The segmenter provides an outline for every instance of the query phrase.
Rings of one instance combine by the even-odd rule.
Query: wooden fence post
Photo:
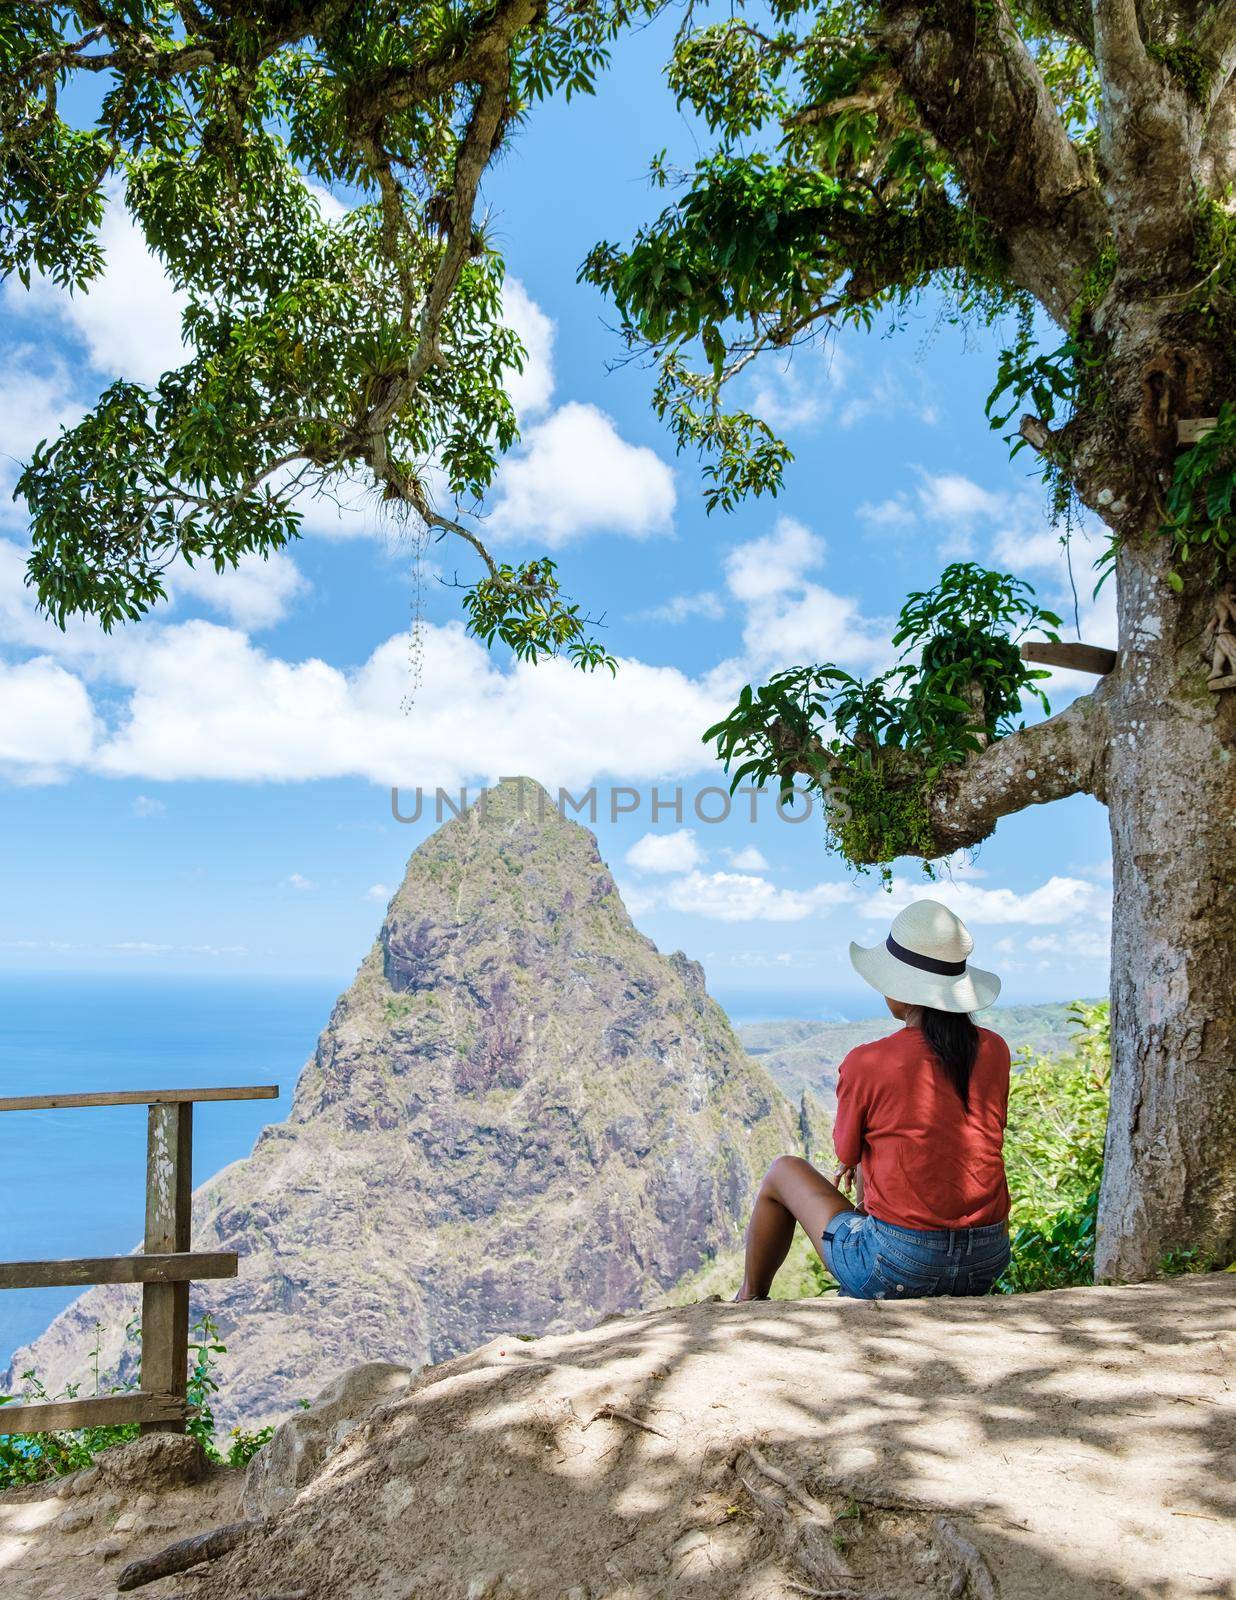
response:
[[[0,1407],[0,1435],[60,1431],[138,1423],[141,1433],[186,1432],[190,1281],[236,1277],[239,1258],[231,1251],[191,1252],[192,1119],[194,1102],[277,1099],[277,1085],[112,1091],[0,1097],[0,1112],[146,1104],[148,1108],[146,1219],[144,1253],[124,1256],[0,1263],[0,1289],[115,1283],[142,1283],[141,1388],[83,1398],[7,1403]]]
[[[147,1254],[183,1253],[190,1249],[192,1169],[192,1102],[149,1105],[148,1114],[146,1217],[144,1249]],[[141,1390],[184,1400],[187,1390],[189,1319],[189,1282],[147,1283],[143,1286],[141,1341]],[[179,1421],[153,1421],[140,1424],[140,1433],[186,1432],[183,1416]]]

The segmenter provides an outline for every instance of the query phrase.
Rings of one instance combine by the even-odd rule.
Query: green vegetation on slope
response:
[[[1011,1082],[1005,1156],[1012,1206],[1010,1219],[1012,1262],[997,1288],[1006,1293],[1059,1288],[1093,1281],[1095,1233],[1109,1095],[1110,1031],[1108,1004],[1076,1002],[1067,1009],[1076,1029],[1071,1049],[1059,1055],[1020,1053]]]
[[[138,1437],[137,1423],[39,1434],[0,1434],[0,1491],[73,1473],[89,1466],[100,1452]],[[217,1465],[242,1468],[273,1434],[273,1427],[250,1431],[233,1428],[224,1450],[216,1442],[211,1396],[219,1391],[218,1357],[227,1353],[213,1321],[207,1316],[194,1326],[187,1396],[191,1411],[186,1431],[200,1441],[208,1459]],[[23,1374],[27,1392],[21,1396],[0,1396],[0,1426],[5,1403],[19,1399],[42,1400],[79,1398],[80,1386],[71,1384],[62,1394],[50,1396],[33,1371]],[[97,1361],[103,1329],[98,1328],[93,1389],[96,1395],[119,1393],[134,1387],[99,1371]],[[140,1342],[140,1327],[134,1320],[125,1331],[129,1341]]]

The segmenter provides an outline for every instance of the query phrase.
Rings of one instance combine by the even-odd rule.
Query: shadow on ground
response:
[[[983,1301],[708,1304],[612,1320],[588,1332],[531,1342],[497,1339],[471,1355],[427,1371],[407,1398],[381,1411],[352,1436],[290,1509],[253,1533],[231,1557],[147,1594],[225,1600],[293,1595],[458,1600],[649,1600],[661,1596],[780,1600],[803,1595],[1089,1600],[1099,1597],[1236,1596],[1236,1277],[1209,1276],[1135,1288],[1090,1289]]]

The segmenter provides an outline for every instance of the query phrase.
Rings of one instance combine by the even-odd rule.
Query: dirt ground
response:
[[[405,1395],[352,1432],[288,1509],[253,1528],[229,1556],[134,1592],[151,1600],[337,1600],[655,1600],[796,1600],[801,1595],[870,1600],[1101,1600],[1236,1596],[1236,1273],[1129,1288],[1102,1288],[978,1301],[709,1303],[611,1319],[593,1330],[531,1342],[505,1337],[420,1376]],[[6,1600],[111,1600],[122,1564],[176,1538],[237,1517],[238,1474],[214,1474],[203,1482],[124,1503],[105,1479],[0,1497],[0,1591]]]
[[[194,1474],[168,1469],[166,1461],[152,1461],[143,1444],[105,1453],[98,1468],[0,1495],[0,1597],[4,1600],[88,1600],[116,1595],[116,1577],[127,1562],[163,1548],[170,1542],[203,1529],[236,1521],[244,1472],[206,1468],[198,1458],[199,1481],[185,1481]],[[188,1442],[178,1438],[170,1443],[182,1447]],[[159,1593],[159,1585],[144,1593]]]

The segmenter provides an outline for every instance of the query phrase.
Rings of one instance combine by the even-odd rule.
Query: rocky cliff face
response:
[[[289,1120],[264,1130],[251,1156],[206,1182],[195,1198],[194,1247],[237,1249],[242,1273],[235,1283],[201,1286],[196,1303],[216,1316],[228,1351],[223,1416],[252,1422],[277,1416],[345,1368],[362,1360],[437,1361],[482,1343],[500,1329],[535,1334],[586,1325],[662,1293],[712,1254],[737,1244],[758,1173],[778,1151],[799,1149],[798,1113],[744,1053],[694,961],[663,954],[633,926],[589,831],[557,815],[540,786],[524,780],[500,784],[463,818],[445,825],[415,852],[377,939],[303,1069]],[[102,1287],[83,1296],[31,1347],[16,1354],[13,1373],[33,1365],[51,1386],[83,1373],[96,1321],[105,1325],[104,1359],[124,1363],[120,1331],[133,1309],[127,1290]]]

